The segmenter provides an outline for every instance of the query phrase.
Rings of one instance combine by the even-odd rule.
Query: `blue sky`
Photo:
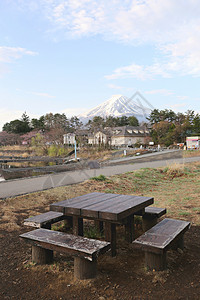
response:
[[[67,116],[77,115],[100,104],[115,94],[121,94],[130,98],[137,90],[156,108],[185,112],[190,109],[200,112],[200,17],[200,4],[198,0],[108,0],[27,0],[0,0],[0,128],[6,122],[20,117],[25,110],[30,117],[38,117],[48,112],[66,113]]]

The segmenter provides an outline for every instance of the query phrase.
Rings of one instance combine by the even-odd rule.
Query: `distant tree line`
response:
[[[175,113],[174,111],[166,109],[162,110],[154,109],[151,113],[148,119],[151,125],[151,135],[153,140],[155,144],[162,144],[168,146],[174,143],[184,143],[187,136],[196,135],[200,135],[200,115],[192,110],[189,110],[185,113]]]
[[[162,110],[154,109],[147,119],[151,128],[151,137],[155,144],[162,144],[168,146],[175,143],[184,143],[186,136],[196,135],[200,135],[200,115],[192,110],[189,110],[185,113],[175,113],[174,111],[166,109]],[[76,115],[68,119],[65,114],[54,113],[48,113],[38,118],[30,119],[26,112],[20,118],[4,124],[3,131],[12,134],[22,135],[31,131],[36,130],[44,132],[48,134],[48,139],[53,141],[58,140],[62,143],[63,134],[69,132],[74,132],[78,129],[81,129],[83,125],[79,118]],[[100,116],[96,116],[88,122],[85,127],[92,131],[102,130],[107,127],[134,126],[140,126],[137,118],[133,116],[125,117],[127,116],[117,117],[110,116],[103,118]],[[10,135],[9,140],[14,137]]]
[[[26,112],[24,112],[20,119],[16,119],[10,122],[4,124],[3,131],[10,133],[20,134],[24,134],[31,131],[35,129],[40,130],[46,131],[58,129],[62,130],[65,132],[73,132],[77,129],[80,129],[83,125],[79,118],[76,115],[68,119],[64,113],[63,114],[55,113],[57,114],[49,113],[43,115],[37,119],[37,118],[30,119]],[[106,127],[112,127],[129,125],[132,126],[138,126],[139,124],[138,120],[133,116],[128,117],[124,116],[120,117],[114,117],[110,116],[106,118],[103,118],[99,116],[96,116],[85,125],[92,130],[98,129],[102,129]]]
[[[10,122],[4,124],[3,129],[3,131],[10,133],[20,134],[24,134],[31,131],[35,129],[44,131],[48,131],[54,129],[61,129],[66,132],[73,132],[78,128],[82,126],[82,124],[78,118],[78,117],[74,116],[69,119],[68,119],[64,113],[62,114],[57,113],[55,114],[51,113],[47,113],[47,114],[42,116],[37,119],[37,118],[30,119],[26,112],[25,112],[20,119],[17,119]]]
[[[87,126],[92,130],[103,129],[107,127],[117,127],[130,125],[128,126],[139,126],[139,123],[137,118],[133,116],[125,117],[127,116],[117,117],[109,116],[105,118],[103,118],[99,116],[95,116],[93,119],[88,121]]]

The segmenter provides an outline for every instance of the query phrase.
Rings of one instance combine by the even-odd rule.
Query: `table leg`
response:
[[[74,235],[78,235],[83,236],[83,218],[81,218],[77,216],[73,216],[73,233]]]
[[[128,243],[132,243],[132,242],[134,239],[134,215],[131,215],[126,218],[125,227],[125,238]]]
[[[95,227],[100,231],[98,232],[103,233],[104,228],[103,227],[103,221],[96,220],[94,221]]]
[[[106,241],[112,242],[111,243],[111,254],[112,256],[116,256],[116,224],[109,222],[105,222],[105,237]]]
[[[66,216],[64,220],[65,228],[68,229],[73,228],[73,217],[71,216]]]

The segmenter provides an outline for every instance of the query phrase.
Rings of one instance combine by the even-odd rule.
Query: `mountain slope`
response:
[[[84,122],[89,120],[96,116],[106,117],[111,115],[115,117],[128,116],[126,117],[135,115],[134,116],[140,121],[145,121],[147,116],[149,115],[151,111],[149,108],[145,107],[139,103],[137,103],[133,100],[131,100],[128,98],[122,95],[113,95],[111,98],[94,108],[83,114],[79,115],[79,118]]]

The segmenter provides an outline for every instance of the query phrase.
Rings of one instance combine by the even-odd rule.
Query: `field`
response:
[[[133,172],[106,178],[102,176],[94,178],[80,184],[57,188],[45,191],[3,200],[0,203],[1,218],[0,223],[0,235],[1,239],[0,252],[1,270],[0,279],[0,299],[97,299],[101,300],[110,299],[199,299],[200,291],[200,174],[200,163],[182,165],[174,164],[165,168],[155,169],[143,169]],[[73,260],[69,257],[56,255],[55,263],[47,266],[36,266],[30,262],[31,255],[30,247],[18,238],[20,233],[28,231],[23,225],[23,220],[27,217],[50,210],[48,204],[95,191],[113,193],[152,196],[155,200],[155,206],[167,208],[167,217],[190,221],[192,226],[185,236],[185,251],[168,251],[168,270],[161,272],[148,272],[144,266],[144,254],[133,249],[132,245],[126,243],[121,236],[123,227],[119,226],[117,231],[118,237],[118,255],[114,258],[107,254],[99,258],[98,278],[91,280],[79,281],[73,279]],[[137,217],[135,224],[136,236],[142,232],[140,217]],[[89,234],[95,236],[95,228],[88,222]]]

